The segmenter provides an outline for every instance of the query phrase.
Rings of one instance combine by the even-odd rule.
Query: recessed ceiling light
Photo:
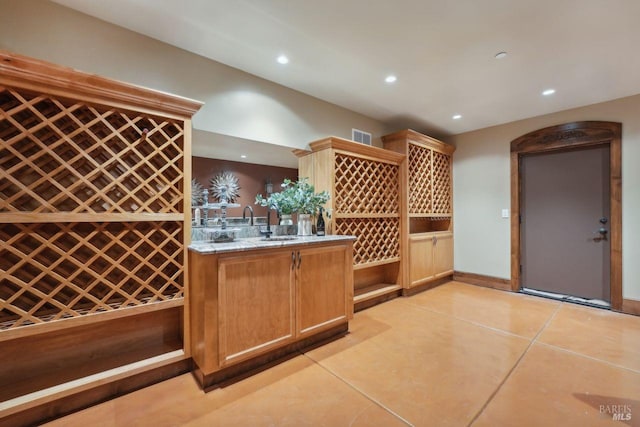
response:
[[[462,115],[458,114],[456,114],[452,116],[452,119],[457,120],[462,118]]]
[[[502,59],[506,57],[507,56],[507,52],[503,51],[498,53],[494,56],[497,59]]]
[[[393,83],[397,81],[397,77],[394,75],[390,75],[386,77],[385,80],[386,83]]]
[[[289,62],[289,61],[288,57],[284,55],[281,55],[277,57],[277,62],[281,64],[288,64]]]
[[[547,96],[554,94],[556,92],[555,89],[547,89],[542,92],[542,95]]]
[[[242,154],[240,157],[244,159],[247,158],[247,155]]]

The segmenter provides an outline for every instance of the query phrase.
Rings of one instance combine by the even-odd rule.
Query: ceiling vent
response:
[[[356,142],[362,143],[366,145],[372,145],[372,134],[356,129],[352,129],[352,140]]]

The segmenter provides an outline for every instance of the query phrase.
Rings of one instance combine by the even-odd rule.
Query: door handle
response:
[[[598,233],[598,236],[594,237],[592,240],[596,242],[605,241],[609,240],[608,239],[607,237],[608,233],[608,230],[603,227],[600,227],[597,232],[594,232],[594,234]]]
[[[292,260],[291,269],[294,270],[296,265],[296,262],[295,253],[296,252],[292,251],[291,256]]]
[[[301,262],[301,258],[300,251],[297,252],[298,260],[297,268],[300,269]]]

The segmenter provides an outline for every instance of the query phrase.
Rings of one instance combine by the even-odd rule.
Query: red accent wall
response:
[[[205,188],[210,188],[210,179],[222,172],[229,172],[238,178],[240,189],[240,197],[235,201],[243,206],[239,208],[230,208],[226,211],[230,217],[242,217],[242,209],[249,204],[254,210],[254,216],[266,216],[266,208],[254,204],[255,198],[258,193],[266,197],[265,184],[268,178],[273,184],[274,192],[278,192],[285,177],[294,181],[298,179],[298,170],[296,169],[261,165],[200,157],[192,157],[192,178],[196,179]]]

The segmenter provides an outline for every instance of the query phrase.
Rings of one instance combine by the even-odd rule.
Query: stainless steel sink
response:
[[[262,241],[285,241],[296,240],[299,238],[295,236],[285,235],[281,235],[283,236],[272,236],[268,238],[265,237],[260,239]]]

